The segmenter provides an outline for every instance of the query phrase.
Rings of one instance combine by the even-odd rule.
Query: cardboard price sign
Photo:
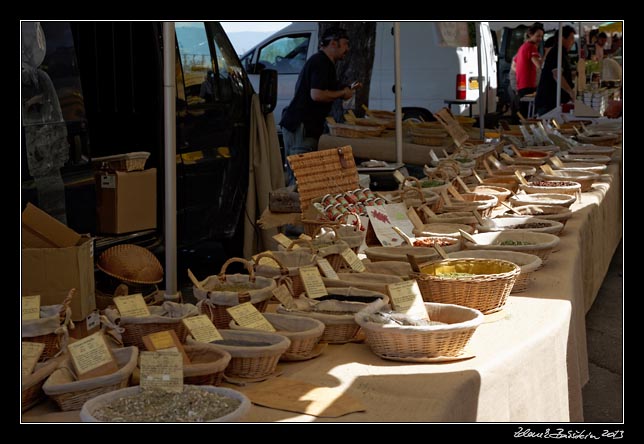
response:
[[[276,331],[270,322],[253,306],[251,302],[247,302],[233,307],[226,308],[227,311],[231,316],[241,327],[245,327],[253,329],[274,332]]]
[[[143,342],[148,351],[155,351],[163,353],[168,352],[176,352],[180,353],[185,364],[190,364],[190,360],[183,347],[174,330],[167,330],[165,331],[158,332],[143,336]]]
[[[144,351],[140,353],[140,382],[141,390],[160,390],[179,393],[183,392],[183,363],[181,353],[177,352],[162,352]]]
[[[285,308],[289,309],[293,309],[297,308],[293,298],[286,285],[282,284],[277,288],[272,290],[272,294],[283,304]]]
[[[208,343],[219,340],[223,340],[223,338],[207,315],[203,314],[197,316],[193,316],[183,319],[182,321],[194,339],[199,342]]]
[[[30,375],[33,371],[45,347],[45,343],[32,342],[28,342],[22,341],[22,375],[25,376]]]
[[[100,331],[68,345],[68,349],[74,369],[79,380],[87,379],[99,376],[110,374],[118,371],[118,366],[104,338],[103,334]]]
[[[300,276],[303,282],[307,296],[310,298],[315,298],[328,295],[328,293],[324,284],[317,266],[310,266],[306,267],[300,267]]]
[[[274,240],[284,247],[287,248],[290,246],[293,241],[286,236],[282,233],[275,234],[277,235],[272,236]]]
[[[330,264],[327,259],[323,258],[319,258],[321,259],[317,259],[317,264],[320,269],[324,275],[326,277],[332,279],[339,279],[338,275],[337,274]]]
[[[150,316],[149,310],[140,292],[136,294],[121,296],[117,296],[113,298],[115,304],[119,312],[122,317],[143,317]]]
[[[405,180],[405,178],[403,174],[398,170],[395,170],[393,174],[394,177],[397,181],[398,182],[402,184]]]
[[[406,313],[407,315],[429,321],[429,317],[423,301],[421,293],[418,284],[415,280],[386,285],[392,302],[392,305],[395,311]]]
[[[342,251],[341,255],[353,270],[360,272],[367,271],[363,263],[351,249],[348,248]]]
[[[22,320],[29,320],[40,319],[40,295],[35,295],[31,296],[22,296]]]

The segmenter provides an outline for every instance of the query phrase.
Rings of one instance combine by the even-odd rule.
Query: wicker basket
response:
[[[477,243],[473,243],[465,239],[464,244],[466,249],[483,250],[502,250],[515,251],[529,254],[533,254],[541,258],[544,265],[552,251],[560,242],[559,237],[551,234],[514,230],[510,231],[483,233],[476,234],[472,236]],[[525,244],[500,244],[504,242],[520,242]]]
[[[537,180],[560,181],[573,181],[579,183],[581,187],[581,192],[584,192],[592,190],[592,184],[601,177],[599,174],[590,172],[558,170],[554,170],[552,174],[541,173],[535,177]]]
[[[516,176],[498,176],[494,177],[490,177],[481,179],[481,186],[493,186],[507,189],[514,193],[518,190],[519,183]]]
[[[410,132],[413,143],[421,145],[434,146],[446,146],[451,145],[453,141],[450,135],[445,132],[433,134],[429,134],[412,129]]]
[[[528,205],[524,206],[513,207],[513,211],[508,210],[503,215],[503,217],[520,217],[531,216],[543,219],[554,220],[560,222],[565,226],[568,219],[574,214],[570,209],[554,205]],[[521,213],[518,216],[515,212]]]
[[[329,130],[331,136],[352,138],[356,138],[379,137],[386,128],[383,126],[377,126],[357,125],[337,123],[327,123]]]
[[[492,185],[477,185],[479,186],[469,187],[471,193],[478,194],[495,196],[498,201],[496,207],[500,207],[501,202],[505,202],[512,193],[509,189],[504,187]]]
[[[45,381],[56,369],[65,358],[66,357],[62,355],[44,362],[42,362],[37,364],[34,370],[31,374],[22,377],[21,386],[22,395],[21,410],[23,412],[31,408],[40,402],[45,396],[42,387]]]
[[[511,262],[495,259],[446,259],[423,264],[420,267],[421,273],[411,273],[411,277],[417,280],[423,299],[427,302],[435,302],[465,306],[478,310],[485,314],[499,310],[505,303],[520,271],[519,267]],[[449,273],[466,273],[473,276],[452,277]]]
[[[556,205],[568,208],[577,200],[576,196],[571,196],[567,194],[547,193],[535,193],[533,194],[516,194],[509,199],[512,205],[512,206],[531,205]]]
[[[256,265],[256,272],[258,276],[276,279],[283,277],[288,277],[291,282],[291,289],[293,297],[298,297],[306,291],[299,271],[300,267],[311,266],[317,266],[317,257],[316,255],[302,249],[298,249],[293,251],[272,251],[270,255],[264,254],[257,255],[257,261],[263,257],[270,257],[280,266],[279,270],[273,267],[261,265]]]
[[[193,293],[198,300],[197,307],[200,313],[206,314],[218,329],[227,329],[232,318],[226,309],[250,301],[258,311],[263,312],[267,308],[268,302],[272,296],[272,290],[277,287],[275,281],[271,278],[260,276],[256,276],[251,263],[242,258],[230,258],[223,264],[219,274],[210,276],[201,283],[201,289],[193,285]],[[234,262],[243,263],[249,275],[238,274],[226,275],[227,267]],[[225,290],[232,285],[242,285],[251,288],[242,290]]]
[[[150,152],[132,152],[124,154],[120,154],[102,157],[92,159],[92,164],[95,169],[114,171],[131,171],[144,170],[146,162],[150,155]]]
[[[75,380],[70,370],[71,362],[68,356],[45,382],[43,386],[44,392],[58,404],[62,411],[79,410],[86,401],[99,395],[127,387],[132,373],[137,366],[138,352],[138,347],[127,347],[119,349],[114,349],[113,353],[119,369],[114,373],[84,380]]]
[[[618,134],[606,133],[593,133],[589,135],[587,134],[578,134],[576,137],[581,143],[612,147],[618,142],[619,138]]]
[[[302,298],[301,298],[295,301],[299,308],[292,310],[288,310],[280,304],[277,308],[277,313],[313,318],[322,322],[325,326],[324,332],[319,341],[323,343],[336,344],[342,344],[354,341],[360,329],[354,318],[355,313],[370,306],[383,306],[388,300],[388,298],[379,300],[370,304],[359,302],[355,302],[331,300],[321,301],[316,306],[314,311],[310,301]],[[325,313],[326,310],[331,313]]]
[[[608,156],[612,156],[616,149],[614,146],[609,146],[587,145],[577,145],[573,146],[568,150],[569,154],[600,154]]]
[[[473,228],[478,224],[478,221],[471,211],[455,211],[453,212],[449,212],[436,215],[436,217],[424,215],[423,219],[426,224],[444,223],[451,224],[462,224],[470,226]]]
[[[251,403],[247,396],[240,392],[229,388],[206,386],[199,386],[199,388],[205,391],[217,394],[217,395],[238,400],[240,404],[233,412],[215,419],[206,422],[239,422],[247,414],[251,407]],[[101,408],[106,404],[117,399],[133,396],[139,393],[141,388],[137,386],[117,390],[112,392],[101,395],[86,402],[82,407],[80,414],[80,418],[82,422],[100,422],[94,415],[97,409]]]
[[[589,162],[597,164],[607,165],[612,161],[611,157],[605,155],[593,154],[566,154],[561,156],[563,160],[571,163],[576,162]]]
[[[245,342],[267,344],[262,346],[236,345],[226,345],[219,341],[211,342],[216,346],[227,351],[231,355],[231,359],[225,371],[226,376],[251,379],[269,377],[275,370],[280,357],[290,347],[290,340],[282,335],[268,332],[229,330],[219,331],[225,341],[237,341],[241,344]],[[188,345],[193,341],[188,340]]]
[[[102,310],[115,307],[114,297],[124,295],[141,293],[146,305],[150,306],[155,305],[159,305],[163,302],[163,298],[158,298],[159,290],[156,285],[150,286],[146,286],[146,292],[137,291],[136,287],[132,288],[126,284],[121,284],[116,289],[113,294],[106,293],[98,288],[95,289],[96,308]]]
[[[519,266],[520,270],[511,292],[512,294],[521,292],[526,290],[529,284],[532,273],[538,270],[542,265],[542,259],[535,255],[511,251],[495,250],[466,250],[447,254],[449,259],[462,258],[497,259],[511,262]]]
[[[553,170],[558,171],[573,171],[590,172],[600,174],[605,172],[608,165],[589,162],[584,162],[578,161],[576,162],[562,162],[561,165],[563,166],[558,166],[553,164]]]
[[[564,194],[574,196],[579,200],[581,197],[581,184],[573,181],[535,181],[533,180],[526,185],[524,184],[520,184],[520,190],[524,191],[527,194],[545,193]]]
[[[476,226],[479,233],[506,231],[525,231],[549,233],[555,235],[559,235],[562,231],[564,227],[563,224],[557,221],[527,216],[522,218],[518,217],[487,219],[484,224]],[[539,227],[516,227],[524,224],[537,224],[542,225]]]
[[[184,364],[183,372],[184,378],[184,384],[197,385],[205,385],[216,386],[220,385],[223,379],[224,372],[230,362],[232,357],[227,351],[212,344],[196,343],[184,345],[184,349],[187,355],[190,360],[190,364]]]
[[[183,319],[199,314],[198,308],[191,304],[182,304],[166,301],[160,306],[149,306],[150,316],[136,317],[122,317],[117,309],[106,309],[105,314],[110,322],[117,326],[115,333],[120,334],[122,342],[124,346],[135,346],[142,350],[147,350],[142,337],[155,333],[168,330],[174,330],[179,340],[183,343],[188,333],[187,329],[182,321]]]
[[[381,324],[369,321],[370,312],[365,310],[355,315],[356,321],[365,333],[367,342],[372,351],[381,358],[398,361],[415,362],[430,362],[442,357],[457,357],[462,355],[465,347],[478,326],[483,322],[484,317],[481,312],[473,309],[456,305],[426,302],[425,306],[431,320],[445,323],[447,325],[417,326],[405,326],[394,324]]]
[[[305,248],[313,254],[318,256],[318,257],[326,259],[334,270],[338,271],[346,265],[346,261],[341,254],[345,249],[350,249],[349,245],[344,241],[340,239],[336,233],[333,237],[325,235],[323,240],[318,238],[311,240],[299,239],[295,240],[287,247],[285,251],[289,252],[293,251],[295,245],[305,245]],[[333,239],[329,242],[325,241],[329,238]],[[283,249],[282,245],[277,248]]]
[[[39,359],[40,362],[53,358],[63,350],[66,344],[68,337],[68,328],[70,327],[72,314],[70,306],[71,302],[76,290],[72,289],[61,304],[40,307],[40,318],[32,320],[23,320],[21,326],[21,333],[22,341],[27,342],[43,343],[45,347]]]
[[[460,212],[476,210],[481,212],[482,217],[490,217],[493,209],[498,205],[498,200],[496,196],[487,194],[467,193],[462,193],[463,200],[451,199],[451,204],[448,204],[441,199],[441,204],[438,209],[438,211],[445,212]]]
[[[432,260],[438,257],[438,253],[433,248],[429,247],[401,246],[393,247],[376,246],[365,249],[364,253],[371,262],[386,261],[399,261],[408,262],[407,255],[415,256],[420,262]],[[447,252],[452,252],[461,250],[462,241],[454,238],[439,238],[436,239],[448,239],[455,242],[451,245],[442,248]]]
[[[425,224],[420,228],[414,228],[412,233],[416,236],[436,236],[443,237],[461,238],[461,234],[459,230],[462,230],[469,234],[473,234],[475,230],[469,225],[453,223],[433,223],[431,224]]]
[[[163,279],[163,269],[159,261],[150,251],[145,248],[130,244],[121,244],[108,249],[101,254],[97,262],[97,268],[108,275],[128,284],[159,284]]]
[[[324,332],[325,326],[321,321],[311,318],[274,313],[265,313],[264,315],[271,324],[276,329],[277,333],[288,338],[291,342],[289,347],[279,359],[283,361],[297,361],[309,359],[318,356],[312,352],[319,342]],[[234,330],[251,330],[246,328],[240,327],[234,320],[230,322],[230,328]]]

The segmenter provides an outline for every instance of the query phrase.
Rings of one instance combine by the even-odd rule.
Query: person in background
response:
[[[285,156],[305,153],[317,150],[318,141],[324,130],[325,119],[331,110],[333,102],[337,99],[347,100],[352,98],[356,89],[362,86],[360,82],[354,82],[351,87],[339,83],[336,74],[335,62],[344,59],[349,50],[349,39],[346,30],[335,26],[327,29],[321,37],[319,52],[310,57],[305,64],[301,71],[296,84],[294,97],[282,114],[280,124],[283,134]],[[295,178],[287,161],[286,174],[287,187],[295,184]]]
[[[557,82],[558,74],[557,70],[558,50],[558,45],[555,44],[545,59],[536,93],[535,104],[535,110],[538,115],[543,115],[556,107],[557,99]],[[573,80],[572,69],[568,57],[568,52],[574,43],[575,35],[575,29],[571,26],[567,25],[562,28],[562,52],[561,65],[562,69],[561,78],[561,104],[566,103],[574,97],[573,88]],[[558,41],[558,30],[555,36],[555,42]]]
[[[538,46],[543,39],[544,32],[543,23],[535,22],[527,31],[527,39],[518,50],[516,57],[516,70],[517,90],[519,99],[529,94],[536,92],[537,84],[537,71],[542,65],[542,61]],[[520,108],[523,115],[527,117],[528,113],[528,102],[521,102]]]
[[[601,61],[605,56],[604,50],[604,46],[607,41],[607,36],[605,32],[601,32],[597,35],[597,39],[594,46],[595,50],[592,59],[596,61]]]

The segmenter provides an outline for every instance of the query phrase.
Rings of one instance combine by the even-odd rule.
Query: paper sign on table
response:
[[[34,295],[30,296],[22,296],[22,320],[29,320],[40,319],[40,295]]]
[[[290,246],[293,241],[286,236],[282,233],[279,233],[271,237],[277,242],[284,247],[287,248]]]
[[[378,239],[383,246],[398,246],[406,242],[391,227],[396,226],[409,236],[413,238],[413,231],[414,227],[407,215],[407,208],[404,202],[371,207],[366,207],[370,225],[371,225]]]
[[[224,339],[218,331],[208,316],[204,314],[200,315],[188,317],[182,320],[182,321],[187,328],[189,332],[196,341],[206,343]]]
[[[272,290],[272,294],[283,304],[285,308],[289,309],[293,309],[297,308],[293,298],[286,285],[283,284],[278,287]]]
[[[253,306],[251,302],[247,302],[238,305],[226,308],[226,310],[237,323],[239,326],[259,330],[274,332],[276,331],[270,322]]]
[[[405,180],[405,178],[403,174],[398,170],[395,170],[393,174],[394,178],[400,183],[403,183]]]
[[[330,264],[327,259],[323,258],[319,258],[318,260],[317,258],[317,264],[320,269],[324,275],[326,277],[332,279],[339,279],[339,278],[337,274]]]
[[[301,235],[300,233],[299,239],[306,240],[312,241],[312,237],[303,233]]]
[[[341,252],[341,255],[353,270],[360,272],[366,271],[365,266],[355,253],[349,248],[347,248]]]
[[[418,284],[415,280],[411,280],[387,285],[388,291],[391,298],[392,307],[393,307],[395,311],[405,313],[412,317],[429,320],[429,318]]]
[[[22,341],[22,375],[25,376],[30,375],[33,371],[45,347],[45,343],[32,342],[28,342]]]
[[[164,352],[142,351],[140,354],[140,384],[141,390],[160,390],[179,393],[183,392],[183,364],[180,352]]]
[[[99,331],[89,336],[69,344],[68,349],[74,369],[79,380],[87,379],[114,373],[119,370],[117,364],[104,338],[103,333]]]
[[[136,294],[121,296],[115,296],[113,299],[116,306],[122,318],[123,317],[143,317],[150,316],[149,310],[140,292]]]
[[[190,364],[190,360],[185,351],[183,346],[177,336],[174,330],[166,330],[147,335],[142,338],[144,344],[149,351],[166,352],[178,352],[182,355],[184,364]]]
[[[317,266],[310,266],[306,267],[300,267],[300,276],[303,282],[307,296],[310,298],[315,298],[323,296],[328,295],[328,293],[324,284]]]

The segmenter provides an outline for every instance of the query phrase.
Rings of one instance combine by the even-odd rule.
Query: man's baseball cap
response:
[[[336,26],[332,26],[324,31],[321,38],[321,42],[325,42],[331,40],[338,40],[344,38],[349,39],[348,32],[344,29]]]

